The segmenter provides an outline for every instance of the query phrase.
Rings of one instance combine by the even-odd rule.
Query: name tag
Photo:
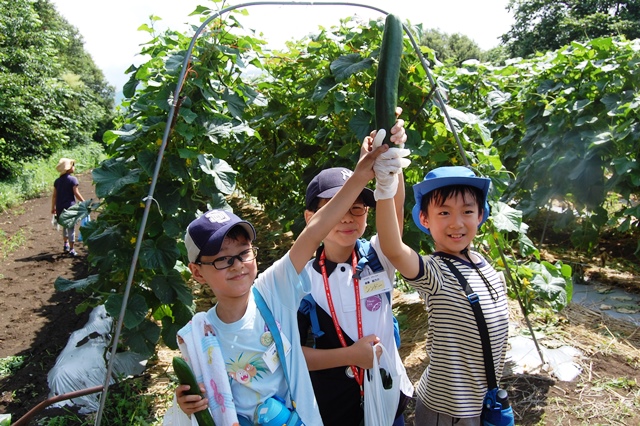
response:
[[[392,291],[392,286],[387,274],[383,272],[379,272],[365,276],[360,278],[360,288],[361,298],[364,299],[376,295],[383,293]]]
[[[277,370],[280,365],[280,361],[275,342],[269,346],[269,348],[263,353],[262,357],[272,374]],[[288,355],[291,349],[291,345],[289,341],[286,336],[281,333],[280,334],[284,348],[285,356]]]

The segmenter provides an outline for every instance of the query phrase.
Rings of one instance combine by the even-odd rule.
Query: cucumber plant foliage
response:
[[[283,51],[263,51],[264,41],[243,30],[238,19],[245,11],[214,21],[196,42],[162,164],[127,307],[121,344],[141,354],[152,354],[159,340],[176,349],[176,332],[193,316],[194,308],[183,238],[186,226],[196,215],[212,208],[228,208],[231,196],[240,196],[259,205],[265,214],[282,225],[283,231],[297,234],[303,226],[304,192],[309,179],[322,168],[337,166],[354,167],[362,138],[374,129],[376,68],[384,26],[382,19],[361,23],[350,17],[340,21],[340,25],[287,44]],[[549,184],[560,191],[581,178],[580,167],[591,173],[596,165],[616,178],[607,188],[629,196],[638,185],[637,149],[623,152],[623,140],[637,145],[637,118],[627,80],[639,78],[630,64],[638,57],[628,42],[595,41],[530,60],[515,60],[503,66],[467,62],[463,68],[434,67],[433,72],[449,103],[448,109],[472,167],[477,173],[492,178],[491,216],[478,235],[476,246],[501,270],[508,268],[516,285],[509,287],[509,294],[521,296],[528,311],[540,305],[558,310],[571,300],[571,268],[561,262],[545,263],[528,235],[523,208],[530,212],[547,204]],[[74,209],[100,213],[82,229],[94,275],[75,283],[60,277],[55,285],[61,289],[82,289],[89,295],[78,311],[104,302],[111,316],[118,317],[158,149],[182,63],[191,38],[172,29],[158,35],[149,25],[140,27],[151,36],[140,52],[151,59],[130,69],[116,130],[105,135],[110,157],[93,172],[99,203],[80,203]],[[427,171],[438,166],[462,164],[452,132],[439,106],[428,98],[431,87],[410,42],[405,37],[398,93],[399,105],[403,107],[412,162],[404,174],[407,186],[421,181]],[[407,196],[404,241],[423,252],[431,252],[432,242],[413,225],[410,215],[413,199]],[[266,229],[258,229],[260,253],[283,253],[289,248],[265,243]],[[617,220],[637,227],[637,213],[631,207],[615,212]],[[555,182],[545,174],[559,165],[564,178]],[[582,192],[556,193],[568,200],[581,200]],[[582,150],[562,152],[565,141]],[[422,46],[422,53],[434,63],[433,52]],[[194,12],[206,17],[211,11],[200,6]],[[596,193],[586,208],[598,209]],[[579,77],[587,72],[596,80],[586,82]],[[552,147],[546,157],[542,143]],[[422,27],[413,26],[418,40]],[[605,85],[616,85],[616,94]],[[606,74],[619,72],[617,79]],[[559,131],[568,125],[572,132]]]

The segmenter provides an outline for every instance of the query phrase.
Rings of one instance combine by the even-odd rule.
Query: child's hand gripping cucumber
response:
[[[198,395],[202,396],[202,393],[194,375],[191,369],[185,360],[180,357],[173,357],[173,362],[172,362],[174,370],[180,384],[185,384],[190,386],[190,389],[184,393],[191,395]],[[197,421],[200,426],[215,426],[214,421],[208,409],[207,409],[193,413]]]

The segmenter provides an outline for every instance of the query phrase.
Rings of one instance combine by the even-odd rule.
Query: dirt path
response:
[[[74,311],[76,306],[84,297],[73,292],[59,293],[54,290],[54,281],[60,276],[70,279],[79,279],[87,276],[86,250],[80,242],[76,246],[79,256],[75,258],[62,254],[62,235],[51,226],[51,204],[50,193],[40,198],[29,200],[20,206],[0,215],[0,228],[4,233],[3,238],[20,243],[18,247],[6,255],[0,252],[0,358],[11,356],[25,356],[25,366],[9,378],[0,379],[0,413],[11,413],[14,420],[48,397],[47,374],[73,331],[85,325],[87,318],[86,313],[78,315]],[[95,198],[90,173],[78,176],[81,194],[87,199]]]

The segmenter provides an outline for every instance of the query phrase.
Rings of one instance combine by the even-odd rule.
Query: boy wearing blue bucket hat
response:
[[[476,426],[480,424],[483,399],[488,390],[482,344],[473,310],[461,285],[449,265],[458,270],[466,279],[473,292],[479,296],[480,305],[488,327],[496,374],[498,382],[502,373],[508,334],[508,310],[504,278],[478,253],[470,248],[478,229],[489,217],[487,198],[490,187],[490,179],[477,176],[465,166],[439,167],[427,173],[423,181],[413,186],[416,203],[411,213],[418,228],[432,237],[435,244],[435,253],[422,256],[402,242],[397,225],[393,199],[378,200],[376,219],[382,250],[394,266],[425,300],[429,324],[426,347],[429,363],[421,378],[416,390],[415,425],[439,425]]]

